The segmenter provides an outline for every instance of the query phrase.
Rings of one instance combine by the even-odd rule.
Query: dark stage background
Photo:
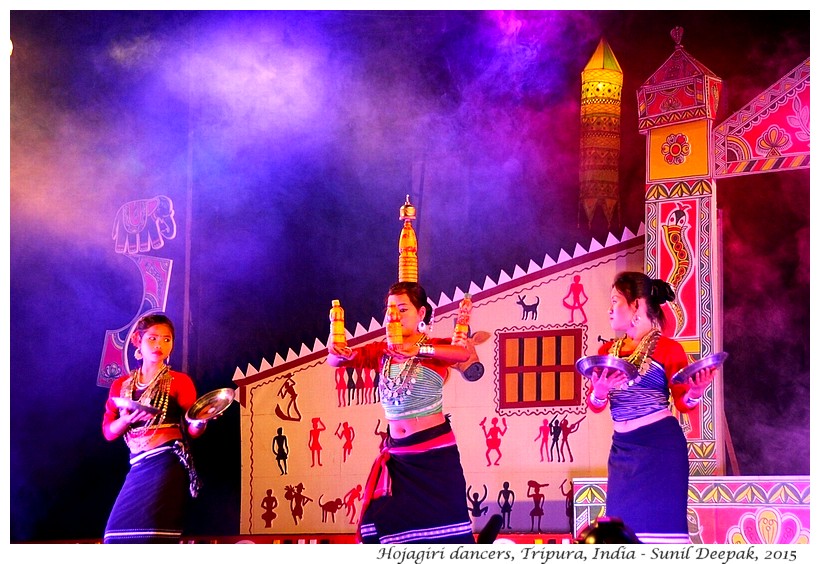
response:
[[[809,11],[743,11],[377,12],[100,12],[12,11],[10,73],[10,369],[9,400],[10,540],[15,543],[99,538],[128,464],[124,442],[106,443],[99,429],[107,390],[95,384],[105,332],[123,327],[140,309],[142,284],[130,259],[115,253],[111,233],[115,212],[126,202],[167,194],[175,203],[178,235],[152,254],[174,260],[167,311],[178,324],[172,365],[193,375],[200,393],[231,385],[234,371],[326,338],[330,301],[338,297],[346,308],[348,330],[381,316],[383,294],[397,274],[398,210],[406,194],[419,188],[420,169],[438,177],[417,200],[422,280],[433,298],[513,270],[606,237],[608,229],[601,215],[589,227],[578,212],[579,76],[602,35],[609,42],[625,73],[622,116],[621,208],[611,231],[636,230],[643,219],[644,137],[637,133],[636,89],[672,54],[671,28],[684,26],[683,47],[725,81],[718,121],[722,121],[809,56]],[[719,182],[718,201],[724,227],[725,349],[732,354],[724,372],[728,424],[742,475],[809,475],[809,172],[796,171]],[[240,458],[238,409],[233,408],[193,446],[205,487],[190,516],[189,535],[232,535],[238,533]],[[189,298],[190,325],[182,324]]]

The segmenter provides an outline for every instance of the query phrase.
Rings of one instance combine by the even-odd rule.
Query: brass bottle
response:
[[[459,305],[458,313],[452,337],[452,344],[463,346],[467,346],[467,343],[472,305],[471,295],[469,294],[465,294]]]
[[[329,313],[330,323],[330,340],[333,345],[337,345],[341,347],[346,347],[347,345],[344,323],[344,311],[339,300],[334,299]]]
[[[388,346],[392,348],[400,348],[403,342],[402,327],[400,319],[400,313],[394,304],[389,304],[387,311],[387,327],[386,329]]]
[[[399,240],[399,257],[398,282],[418,282],[418,248],[417,237],[410,221],[416,220],[416,211],[409,200],[409,195],[407,195],[405,203],[400,209],[400,218],[403,222],[403,226],[401,232]]]

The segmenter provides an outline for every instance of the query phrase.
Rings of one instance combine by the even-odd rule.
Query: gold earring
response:
[[[137,348],[136,350],[135,348],[134,355],[135,359],[140,360],[144,357],[143,356],[139,348]]]

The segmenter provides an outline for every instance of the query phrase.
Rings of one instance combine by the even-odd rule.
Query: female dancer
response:
[[[450,543],[469,544],[474,542],[469,514],[464,500],[466,484],[458,450],[448,417],[443,414],[442,397],[449,366],[467,360],[469,353],[465,347],[452,345],[450,339],[428,338],[424,330],[432,315],[425,290],[417,282],[400,282],[391,286],[386,300],[388,306],[395,305],[400,313],[402,344],[395,348],[382,341],[352,349],[331,344],[328,350],[328,361],[331,366],[351,366],[379,371],[379,393],[388,423],[388,437],[368,479],[358,531],[359,540],[364,543]]]
[[[601,346],[599,353],[622,357],[637,367],[639,375],[630,381],[625,373],[604,368],[592,375],[588,405],[593,412],[602,412],[609,402],[614,430],[608,465],[606,516],[620,518],[645,543],[688,543],[687,500],[689,468],[686,438],[669,405],[670,394],[676,408],[683,413],[696,408],[716,369],[705,369],[697,372],[690,383],[679,384],[670,382],[676,372],[688,364],[688,359],[680,343],[661,334],[666,319],[660,305],[676,297],[669,284],[659,279],[652,279],[640,272],[622,272],[616,276],[611,292],[609,313],[611,328],[624,335]]]
[[[184,435],[193,438],[199,437],[205,430],[205,422],[188,423],[183,416],[196,400],[195,386],[188,375],[169,369],[168,360],[174,341],[174,327],[169,318],[162,314],[146,315],[138,321],[132,335],[136,358],[142,361],[140,367],[113,382],[105,406],[102,428],[105,437],[109,442],[123,436],[130,451],[130,468],[110,514],[104,533],[104,543],[178,543],[181,537],[187,495],[196,496],[199,485]],[[131,400],[147,408],[131,407],[117,407],[115,397]]]

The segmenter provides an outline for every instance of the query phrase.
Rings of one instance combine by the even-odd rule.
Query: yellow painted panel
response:
[[[524,401],[532,401],[536,400],[536,385],[535,387],[536,380],[536,376],[534,372],[524,372],[523,375],[523,382],[522,391],[523,395],[521,399]]]
[[[710,172],[708,125],[707,119],[693,122],[683,123],[655,128],[649,131],[648,150],[648,180],[654,181],[693,177],[694,176],[707,176]],[[668,162],[669,148],[674,150],[684,146],[689,152],[685,157],[681,157],[681,162]],[[679,135],[684,135],[687,141],[682,144],[671,141]]]
[[[555,401],[554,384],[554,378],[552,372],[545,372],[541,374],[541,401]]]
[[[504,381],[506,401],[510,402],[515,402],[519,401],[518,395],[518,375],[514,373],[510,373],[506,375]]]
[[[506,366],[516,366],[518,362],[519,350],[519,339],[505,339],[505,350]]]
[[[543,357],[540,363],[542,365],[554,365],[556,361],[555,338],[544,338],[542,340],[543,354],[542,352]]]
[[[538,337],[528,337],[523,339],[524,353],[523,357],[525,366],[532,366],[536,364],[538,360],[537,355],[537,345]]]
[[[564,335],[561,339],[561,358],[562,364],[574,364],[575,356],[575,347],[576,345],[574,336]]]
[[[559,373],[560,389],[560,400],[568,400],[573,398],[575,390],[574,389],[575,375],[574,371],[564,371]]]
[[[681,339],[677,339],[684,349],[686,353],[693,354],[699,354],[701,347],[701,343],[699,339]]]

